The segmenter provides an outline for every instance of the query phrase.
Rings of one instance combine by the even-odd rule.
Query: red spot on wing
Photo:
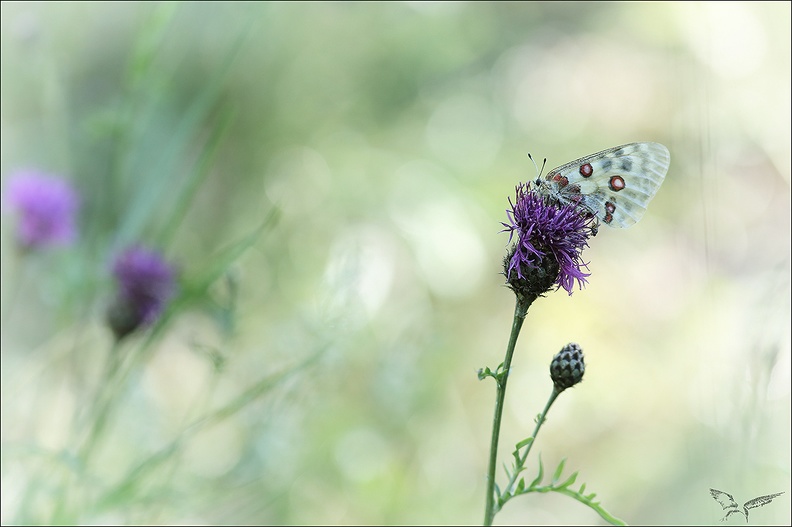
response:
[[[615,212],[616,208],[616,206],[613,202],[609,201],[605,204],[606,211],[611,214]]]
[[[580,167],[579,171],[582,176],[587,178],[588,177],[592,175],[593,171],[593,169],[590,163],[586,163]]]
[[[553,181],[557,183],[562,188],[567,186],[569,182],[567,177],[566,179],[566,177],[559,174],[554,174],[551,179]]]
[[[617,192],[625,188],[625,182],[623,178],[619,175],[615,175],[610,178],[609,185],[611,190]]]
[[[612,222],[613,218],[613,216],[611,212],[607,212],[604,217],[603,222],[607,224],[609,224]]]

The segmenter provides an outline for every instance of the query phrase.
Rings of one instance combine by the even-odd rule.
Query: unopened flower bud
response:
[[[566,345],[554,356],[550,366],[550,372],[555,388],[559,393],[573,386],[582,380],[585,370],[584,355],[580,346],[575,343],[570,343]]]

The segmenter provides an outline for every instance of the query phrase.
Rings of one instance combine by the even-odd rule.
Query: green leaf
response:
[[[541,456],[539,456],[539,472],[537,476],[530,485],[529,488],[533,489],[534,488],[541,482],[544,476],[544,471],[543,464],[541,458]]]
[[[533,437],[529,437],[517,443],[515,447],[516,451],[515,452],[532,443],[534,439]]]
[[[566,462],[566,458],[564,458],[560,463],[556,469],[552,477],[552,483],[555,484],[560,478],[564,468]]]
[[[606,521],[613,525],[627,525],[624,521],[619,519],[612,515],[603,508],[602,508],[600,504],[592,501],[591,498],[595,495],[584,496],[580,493],[572,491],[567,488],[552,488],[551,490],[571,497],[587,506],[596,512]]]
[[[215,255],[208,259],[209,264],[200,272],[189,280],[187,284],[189,289],[192,293],[200,296],[204,294],[207,288],[223,275],[230,266],[256,242],[264,230],[276,222],[279,215],[277,209],[273,209],[256,229],[231,245],[225,248]]]
[[[607,522],[613,525],[627,525],[624,521],[614,516],[607,511],[597,502],[593,500],[597,493],[592,493],[587,496],[583,494],[586,488],[586,483],[582,484],[578,492],[568,489],[575,481],[578,476],[579,472],[575,472],[562,483],[558,484],[565,466],[566,459],[561,460],[553,475],[553,483],[544,486],[540,486],[544,473],[544,466],[539,456],[539,473],[532,483],[526,487],[524,478],[520,479],[514,491],[503,496],[499,496],[498,505],[494,512],[498,512],[509,499],[516,496],[533,492],[556,492],[573,498],[591,509]]]
[[[520,478],[517,487],[515,491],[515,494],[520,494],[524,491],[525,487],[525,482],[524,478]]]
[[[478,379],[481,380],[486,379],[484,378],[491,377],[496,378],[495,374],[493,373],[489,367],[484,367],[486,368],[480,369],[478,371]]]
[[[218,148],[228,131],[234,119],[236,112],[224,109],[219,126],[213,127],[211,135],[202,149],[202,152],[191,173],[187,176],[187,180],[183,183],[169,209],[168,217],[164,224],[160,238],[161,245],[167,246],[184,218],[188,209],[193,202],[199,188],[206,178],[212,166],[213,161]]]
[[[124,202],[116,204],[123,213],[112,221],[117,224],[112,236],[116,247],[126,245],[138,239],[157,215],[156,211],[166,209],[171,211],[159,241],[165,246],[190,204],[200,183],[204,180],[217,148],[233,118],[232,112],[223,111],[220,124],[204,146],[204,153],[185,181],[180,181],[177,175],[183,172],[185,163],[212,114],[220,106],[223,92],[227,87],[228,77],[248,33],[243,30],[226,54],[221,66],[206,77],[195,97],[184,105],[174,102],[179,96],[175,73],[171,72],[167,78],[151,64],[162,54],[162,47],[179,2],[171,5],[161,4],[147,34],[143,35],[128,67],[128,92],[119,111],[119,129],[123,130],[123,136],[117,139],[111,173],[102,184],[110,186],[106,191],[114,191],[124,196]],[[135,185],[127,189],[116,188],[123,181],[134,181]]]
[[[519,466],[520,462],[519,452],[518,450],[514,450],[512,453],[512,455],[514,459],[514,463],[515,469]]]
[[[566,488],[572,485],[575,481],[578,475],[578,472],[574,472],[569,478],[560,485],[557,485],[558,488]]]

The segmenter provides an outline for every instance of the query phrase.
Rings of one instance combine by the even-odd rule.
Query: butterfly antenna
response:
[[[536,171],[538,175],[537,177],[540,177],[541,175],[541,174],[537,165],[535,161],[530,153],[527,153],[528,158],[531,160],[534,165]]]
[[[544,159],[541,170],[539,167],[538,167],[534,159],[530,153],[527,154],[527,155],[534,165],[537,173],[536,184],[538,185],[547,160],[546,158]]]

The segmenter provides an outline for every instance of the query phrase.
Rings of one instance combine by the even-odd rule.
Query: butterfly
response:
[[[553,169],[542,180],[541,175],[535,180],[535,188],[541,194],[552,200],[564,205],[576,205],[595,217],[601,222],[612,227],[625,228],[632,226],[643,217],[647,206],[658,190],[664,179],[670,164],[670,153],[664,145],[652,142],[638,142],[615,147],[580,158]]]

